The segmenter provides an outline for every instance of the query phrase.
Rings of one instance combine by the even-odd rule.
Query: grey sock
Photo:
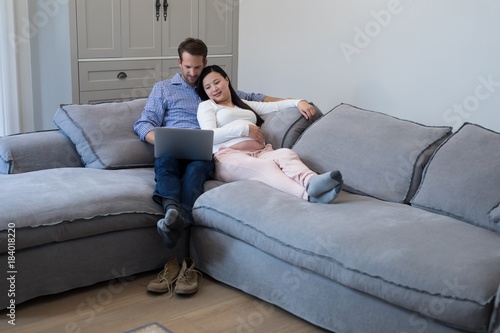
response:
[[[177,208],[171,208],[166,211],[165,217],[157,222],[157,230],[162,237],[163,237],[164,241],[168,248],[174,248],[181,236],[182,232],[188,225],[186,221],[178,210]]]
[[[167,210],[167,211],[164,219],[160,220],[161,221],[163,220],[166,227],[170,229],[174,229],[180,231],[184,230],[185,229],[189,226],[189,224],[188,220],[183,217],[181,212],[176,208],[171,208]]]
[[[318,196],[309,196],[309,201],[313,203],[321,203],[328,204],[335,200],[340,192],[343,186],[343,181],[341,180],[339,184],[331,190],[324,193]]]
[[[176,221],[179,217],[179,211],[175,208],[169,208],[171,209],[167,209],[164,219],[164,225],[170,229],[171,229],[173,224],[174,226]]]
[[[311,177],[306,187],[307,194],[311,197],[317,197],[323,194],[332,190],[342,182],[342,174],[338,171],[334,171],[316,175]]]

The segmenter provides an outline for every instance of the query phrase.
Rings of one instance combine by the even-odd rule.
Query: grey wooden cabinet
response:
[[[73,80],[73,101],[80,103],[95,103],[143,97],[147,97],[154,83],[171,77],[179,70],[177,50],[179,43],[187,37],[198,37],[205,41],[209,49],[209,63],[223,66],[234,82],[236,78],[236,69],[238,0],[73,0],[70,4],[70,20],[73,38],[72,53],[73,76],[78,78]]]

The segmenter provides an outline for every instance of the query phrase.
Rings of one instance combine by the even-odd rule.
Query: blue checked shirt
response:
[[[149,96],[141,117],[134,125],[134,130],[141,140],[145,142],[145,136],[156,127],[198,128],[197,113],[198,105],[201,101],[195,89],[184,81],[178,72],[172,79],[162,81],[155,84]],[[239,90],[238,95],[243,99],[253,101],[262,101],[266,95],[256,93],[252,93],[248,94]]]

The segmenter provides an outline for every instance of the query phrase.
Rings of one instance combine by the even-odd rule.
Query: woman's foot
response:
[[[312,176],[309,181],[306,187],[306,191],[309,197],[308,201],[315,203],[330,203],[336,199],[341,190],[343,186],[343,181],[341,173],[338,171],[332,171],[324,174]]]

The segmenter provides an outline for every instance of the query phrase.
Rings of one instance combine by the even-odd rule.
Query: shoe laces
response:
[[[168,268],[166,268],[164,269],[158,273],[157,278],[156,277],[157,282],[161,282],[168,279],[168,276],[167,276],[169,272],[168,273]]]
[[[168,274],[169,272],[167,267],[166,269],[165,269],[158,273],[156,280],[156,282],[160,283],[164,281],[166,281],[168,282]],[[176,279],[173,279],[172,282],[168,283],[167,282],[167,290],[166,295],[170,297],[173,295],[173,283],[174,283]]]
[[[191,278],[191,274],[193,273],[197,275],[197,280],[200,285],[203,279],[203,276],[201,272],[197,270],[192,268],[189,268],[184,271],[184,272],[180,272],[183,274],[179,274],[179,275],[175,280],[175,282],[186,282]]]

